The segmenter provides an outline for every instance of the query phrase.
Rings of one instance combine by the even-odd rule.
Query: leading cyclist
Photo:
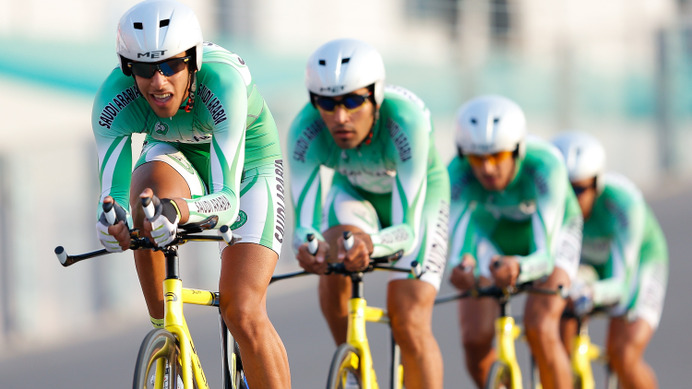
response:
[[[458,111],[456,137],[458,154],[448,166],[452,190],[450,218],[452,227],[450,249],[451,283],[459,289],[464,290],[493,283],[500,288],[532,281],[536,287],[550,289],[568,286],[578,267],[582,222],[577,201],[569,186],[566,170],[557,151],[547,142],[527,137],[525,114],[515,102],[500,96],[480,96],[464,104]],[[560,342],[559,321],[565,305],[564,299],[557,295],[530,294],[527,298],[524,314],[524,325],[531,350],[538,364],[542,384],[545,389],[569,387],[572,382],[568,356]],[[499,312],[496,301],[490,298],[460,299],[459,308],[462,341],[468,370],[478,387],[483,387],[496,356],[492,346],[494,334],[494,321]]]
[[[588,312],[591,307],[615,305],[610,311],[611,316],[606,343],[608,359],[623,388],[658,388],[655,373],[642,357],[660,321],[664,301],[668,275],[668,255],[665,237],[652,211],[646,203],[642,194],[630,180],[616,173],[605,173],[606,152],[602,145],[595,137],[583,132],[565,132],[552,140],[564,157],[572,187],[577,196],[584,218],[581,264],[585,276],[577,278],[570,294],[574,302],[574,310]],[[571,343],[576,330],[575,323],[566,322],[562,327],[566,345]]]
[[[172,241],[178,225],[207,221],[216,226],[229,225],[242,239],[241,243],[221,249],[222,264],[219,284],[221,312],[225,321],[239,345],[249,385],[256,388],[289,388],[291,384],[286,351],[266,312],[266,290],[275,267],[283,238],[278,218],[283,215],[283,197],[282,160],[276,125],[242,58],[212,43],[204,43],[199,22],[190,8],[172,0],[148,0],[135,5],[122,16],[118,25],[117,50],[120,66],[112,71],[99,90],[93,106],[92,124],[98,150],[102,202],[116,202],[119,222],[109,226],[103,214],[96,225],[99,240],[111,252],[129,248],[129,226],[137,227],[162,247]],[[160,251],[138,250],[134,254],[139,279],[153,324],[161,327],[163,315],[162,283],[164,278],[164,258]],[[152,222],[145,220],[139,197],[155,195],[161,199]],[[132,172],[131,136],[135,133],[146,133],[145,144]]]
[[[420,280],[394,274],[388,285],[387,304],[394,338],[401,348],[406,388],[442,388],[443,374],[442,357],[431,327],[433,305],[445,266],[449,196],[449,180],[434,145],[430,113],[419,98],[401,87],[384,87],[385,69],[380,53],[364,42],[351,39],[340,39],[323,44],[310,56],[307,64],[306,79],[310,100],[294,120],[289,133],[289,147],[292,197],[295,210],[295,232],[294,245],[301,267],[313,273],[324,274],[327,261],[343,261],[348,270],[359,270],[367,265],[370,257],[386,256],[402,249],[406,255],[395,265],[409,269],[412,260],[418,260],[425,272]],[[319,285],[320,304],[336,344],[346,341],[347,306],[351,285],[345,277],[336,275],[321,275]],[[315,233],[320,244],[316,255],[310,254],[304,241],[307,233]],[[344,230],[356,231],[354,246],[346,252],[341,235]],[[331,186],[327,186],[319,174],[322,166],[335,169]],[[326,202],[322,205],[322,191],[328,189]]]

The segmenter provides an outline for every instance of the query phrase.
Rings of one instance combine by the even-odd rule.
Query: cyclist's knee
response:
[[[220,303],[222,313],[224,320],[235,336],[239,337],[246,333],[249,336],[256,332],[264,322],[268,320],[266,312],[260,305],[256,304],[246,303],[235,300],[225,300],[222,296]]]

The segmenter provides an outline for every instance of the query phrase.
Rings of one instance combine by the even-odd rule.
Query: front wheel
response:
[[[495,361],[492,365],[490,370],[488,376],[484,389],[498,389],[505,388],[509,389],[512,388],[511,371],[508,365],[504,363],[499,361]]]
[[[182,368],[179,361],[180,352],[177,340],[173,334],[163,329],[154,329],[149,332],[144,339],[140,347],[136,363],[133,380],[133,389],[139,389],[154,388],[156,380],[163,380],[165,389],[182,389],[182,381],[180,377],[182,373]]]
[[[327,385],[327,389],[359,389],[363,387],[360,372],[360,357],[355,348],[347,344],[342,344],[336,350],[333,357],[330,368]]]

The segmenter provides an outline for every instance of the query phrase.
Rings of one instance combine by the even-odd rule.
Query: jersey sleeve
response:
[[[616,224],[615,235],[610,247],[611,254],[609,271],[606,277],[596,282],[593,286],[593,299],[595,305],[606,305],[617,302],[625,298],[628,292],[628,286],[637,275],[641,249],[644,238],[645,228],[647,217],[647,207],[640,193],[631,188],[629,191],[622,191],[615,196],[606,198],[606,209],[609,209]]]
[[[133,164],[132,155],[132,142],[131,137],[133,133],[142,132],[142,127],[135,124],[143,114],[134,101],[141,95],[130,78],[124,77],[117,67],[101,86],[95,98],[92,108],[92,129],[97,149],[100,188],[101,192],[97,212],[98,218],[102,211],[102,201],[106,196],[110,196],[128,212],[128,225],[131,226],[129,198],[131,176]]]
[[[432,159],[431,153],[436,152],[431,138],[432,128],[429,112],[415,96],[411,94],[411,100],[398,101],[393,115],[388,119],[385,115],[385,128],[390,134],[391,144],[388,149],[390,159],[396,161],[396,174],[392,186],[392,218],[391,225],[371,235],[374,250],[371,256],[378,257],[389,255],[399,250],[403,250],[406,255],[415,248],[421,232],[421,222],[428,184],[428,161]]]
[[[312,233],[320,240],[325,241],[320,232],[322,216],[322,194],[324,190],[320,168],[322,164],[323,151],[326,146],[321,140],[325,127],[318,119],[319,115],[315,115],[314,109],[308,103],[293,121],[289,130],[288,143],[288,150],[291,196],[294,212],[294,226],[293,249],[297,252],[298,247],[306,241],[306,235]]]
[[[198,99],[197,104],[204,104],[208,114],[208,120],[213,126],[213,130],[209,153],[210,157],[210,186],[208,195],[186,200],[190,213],[189,223],[201,222],[211,216],[218,216],[217,225],[230,225],[238,215],[240,195],[240,183],[243,171],[245,158],[245,141],[248,111],[248,89],[253,86],[249,72],[244,64],[205,63],[205,72],[200,80],[206,99]]]
[[[535,173],[533,177],[537,200],[536,205],[538,210],[531,216],[531,224],[534,238],[531,253],[520,258],[520,272],[517,282],[522,283],[528,282],[550,274],[553,270],[555,265],[555,258],[564,247],[559,238],[568,239],[562,235],[574,230],[581,231],[582,221],[581,214],[578,210],[578,204],[570,187],[566,169],[560,161],[558,156],[552,150],[543,152],[541,163],[539,167],[535,167]],[[580,241],[574,243],[577,250],[581,246]],[[576,226],[573,228],[565,228],[568,226]],[[575,259],[579,258],[575,254]]]

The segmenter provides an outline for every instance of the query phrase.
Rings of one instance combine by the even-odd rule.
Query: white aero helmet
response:
[[[377,105],[381,104],[384,98],[384,86],[385,72],[384,63],[380,54],[370,45],[362,41],[354,39],[336,39],[328,42],[319,47],[309,58],[307,63],[305,81],[307,89],[313,94],[325,96],[339,96],[374,84],[374,99]]]
[[[131,72],[127,65],[128,61],[151,62],[158,62],[177,55],[195,47],[194,62],[197,71],[202,67],[203,40],[201,28],[196,16],[192,10],[185,5],[173,0],[147,0],[137,4],[128,10],[121,18],[118,25],[117,38],[117,52],[121,69],[125,75],[130,76]]]
[[[502,151],[517,151],[517,157],[523,158],[525,150],[526,126],[526,121],[523,111],[516,103],[502,96],[487,95],[472,99],[459,108],[456,119],[456,143],[458,152],[461,157],[465,154],[490,154]]]
[[[594,137],[584,132],[572,131],[567,131],[553,138],[552,142],[559,150],[565,161],[568,173],[569,180],[573,182],[594,177],[596,178],[596,186],[599,193],[601,192],[605,184],[603,177],[605,169],[606,155],[605,150],[601,143]]]

